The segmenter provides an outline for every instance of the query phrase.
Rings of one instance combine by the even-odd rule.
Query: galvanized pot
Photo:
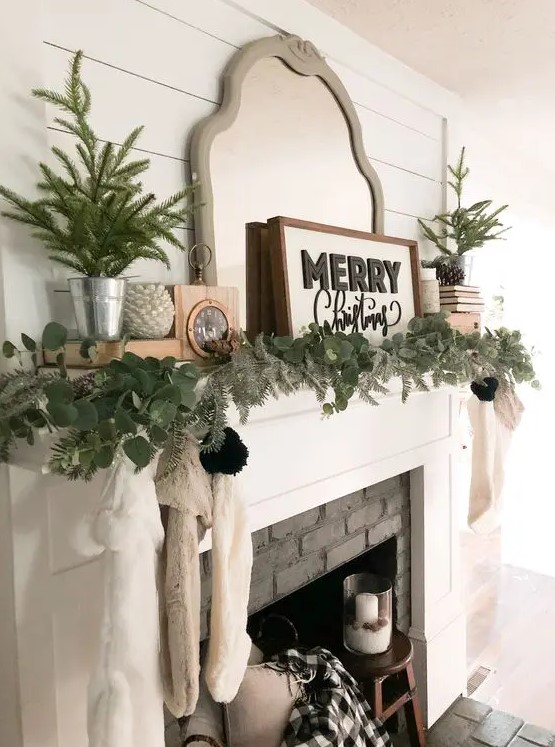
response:
[[[101,341],[120,340],[122,335],[123,315],[127,284],[127,279],[100,277],[69,278],[69,286],[72,298],[76,319],[78,332],[81,339],[92,338]]]
[[[473,260],[474,258],[472,252],[466,252],[461,255],[458,255],[454,258],[453,263],[464,271],[465,277],[465,284],[469,285],[472,281],[473,269]]]

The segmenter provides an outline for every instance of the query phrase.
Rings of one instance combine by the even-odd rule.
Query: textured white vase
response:
[[[134,338],[149,339],[157,339],[165,337],[169,332],[172,325],[175,313],[174,305],[170,295],[163,284],[156,283],[142,284],[128,284],[124,313],[124,330]]]

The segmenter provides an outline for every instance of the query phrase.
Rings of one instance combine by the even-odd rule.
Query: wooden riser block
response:
[[[482,315],[479,313],[473,313],[456,312],[448,314],[447,321],[454,329],[456,329],[462,333],[468,334],[477,331],[481,331],[482,325]]]
[[[97,352],[96,359],[92,362],[81,357],[79,352],[81,341],[67,342],[65,350],[65,362],[67,367],[78,368],[84,368],[99,367],[107,364],[111,360],[121,358],[124,351],[122,342],[96,342]],[[183,345],[181,340],[173,338],[165,338],[157,340],[129,340],[125,346],[125,351],[133,353],[143,358],[150,356],[161,359],[167,356],[172,356],[179,360],[182,360]],[[43,351],[45,365],[55,365],[57,352]]]

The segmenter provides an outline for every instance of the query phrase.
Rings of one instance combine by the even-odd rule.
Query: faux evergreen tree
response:
[[[420,219],[418,221],[426,237],[439,249],[440,253],[431,263],[425,263],[428,267],[455,263],[458,257],[473,249],[481,247],[488,241],[498,239],[509,228],[504,228],[498,217],[508,206],[503,205],[492,212],[488,212],[493,200],[485,200],[477,202],[467,208],[461,206],[464,182],[470,172],[469,168],[465,165],[465,148],[462,147],[458,161],[455,166],[447,165],[452,178],[448,183],[455,193],[457,198],[457,207],[451,212],[436,215],[431,221],[441,224],[439,232],[434,231],[427,223]],[[454,242],[456,249],[452,250],[449,246],[449,240]]]
[[[137,259],[159,260],[169,267],[169,258],[160,243],[164,241],[178,248],[183,248],[172,230],[184,222],[193,209],[182,205],[189,202],[194,188],[188,187],[160,202],[150,193],[145,193],[138,177],[149,168],[149,159],[131,160],[131,154],[143,128],[136,127],[119,147],[98,139],[90,124],[91,98],[90,91],[81,78],[82,50],[73,57],[63,93],[42,89],[33,90],[33,96],[59,108],[63,114],[53,119],[59,127],[75,135],[77,161],[58,147],[52,147],[52,152],[61,168],[61,173],[57,173],[47,164],[39,162],[40,180],[37,185],[40,192],[39,199],[30,200],[0,185],[0,194],[13,208],[2,215],[33,227],[33,235],[43,242],[48,250],[50,259],[83,275],[117,277]]]

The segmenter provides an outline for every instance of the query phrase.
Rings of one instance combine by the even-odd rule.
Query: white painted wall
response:
[[[31,195],[33,191],[33,161],[48,157],[48,147],[56,143],[68,148],[73,137],[54,128],[51,111],[26,94],[34,85],[61,86],[71,53],[81,47],[85,52],[84,75],[93,92],[93,121],[101,137],[119,142],[135,124],[147,125],[140,147],[150,155],[152,167],[144,182],[161,196],[179,189],[188,175],[188,134],[195,122],[219,105],[219,74],[234,51],[246,42],[284,30],[308,38],[321,49],[350,92],[361,118],[367,151],[384,185],[387,233],[416,239],[418,216],[431,216],[442,207],[446,121],[458,115],[458,99],[356,36],[302,0],[148,0],[20,0],[10,6],[9,21],[0,25],[0,182]],[[2,469],[0,481],[0,658],[2,681],[0,700],[0,743],[16,747],[71,747],[84,744],[84,692],[88,663],[92,658],[99,604],[100,565],[83,562],[71,547],[71,535],[84,512],[94,504],[95,487],[74,487],[15,468]],[[53,301],[52,287],[59,286],[63,273],[50,266],[27,232],[0,219],[0,332],[14,337],[22,330],[35,335],[52,315],[68,319]],[[174,252],[171,272],[151,264],[138,264],[134,272],[145,278],[182,282],[186,278],[184,258]],[[192,241],[192,229],[183,226],[181,234],[185,243]]]

